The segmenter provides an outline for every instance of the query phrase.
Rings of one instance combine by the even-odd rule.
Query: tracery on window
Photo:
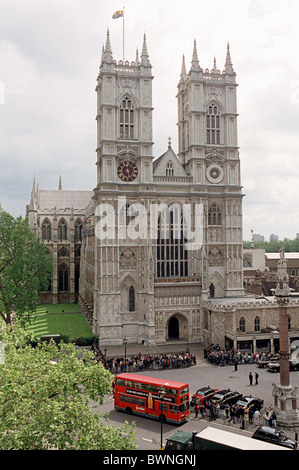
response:
[[[221,221],[221,212],[218,205],[215,203],[213,203],[210,207],[208,211],[208,225],[211,226],[220,226],[222,222]]]
[[[207,144],[220,144],[220,113],[218,107],[215,105],[210,105],[207,112],[206,117],[206,124],[207,140]]]
[[[122,100],[119,111],[120,133],[120,139],[134,140],[134,122],[135,118],[134,111],[134,106],[131,100],[127,97]]]
[[[184,235],[184,220],[179,207],[172,207],[162,213],[158,220],[157,249],[156,253],[157,263],[157,270],[156,274],[158,278],[163,277],[167,278],[184,277],[188,277],[188,251],[186,247],[187,241]]]
[[[42,240],[45,241],[50,241],[51,239],[51,224],[49,220],[47,219],[45,219],[42,225]]]
[[[62,218],[59,222],[58,227],[58,238],[60,241],[64,241],[67,240],[67,225],[65,220],[63,219]]]

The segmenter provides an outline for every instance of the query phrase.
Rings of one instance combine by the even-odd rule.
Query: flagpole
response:
[[[125,60],[125,31],[124,33],[125,29],[125,11],[123,6],[123,63]]]

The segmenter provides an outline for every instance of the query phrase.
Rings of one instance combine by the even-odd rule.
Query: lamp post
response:
[[[126,371],[126,350],[127,342],[127,338],[126,335],[123,339],[123,341],[125,348],[125,373]]]
[[[159,390],[160,408],[161,412],[160,413],[161,431],[161,438],[160,447],[162,451],[163,449],[163,412],[163,403],[166,392],[166,389],[163,387],[162,386]]]
[[[104,351],[104,366],[106,369],[106,359],[107,349],[105,346]]]

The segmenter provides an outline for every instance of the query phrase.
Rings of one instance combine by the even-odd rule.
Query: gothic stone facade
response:
[[[242,193],[240,179],[240,164],[237,138],[236,75],[233,69],[228,46],[224,72],[220,72],[215,65],[212,70],[203,70],[200,66],[195,42],[190,70],[187,75],[184,57],[178,88],[178,116],[179,154],[175,154],[169,142],[166,152],[155,160],[153,154],[152,115],[152,70],[145,37],[140,58],[138,54],[132,63],[114,60],[108,31],[97,82],[97,186],[94,191],[94,210],[90,214],[84,231],[81,259],[80,302],[92,322],[94,332],[99,335],[100,344],[121,344],[125,335],[129,342],[150,344],[163,343],[174,337],[196,341],[203,341],[202,318],[202,300],[211,297],[233,297],[243,295],[242,260]],[[150,226],[149,212],[152,205],[175,205],[181,209],[188,203],[191,209],[191,220],[194,225],[196,204],[203,207],[204,216],[202,249],[186,250],[183,239],[174,241],[171,235],[164,241],[159,235],[154,239],[148,235],[136,239],[130,238],[98,239],[96,227],[99,222],[96,208],[104,204],[114,209],[116,216],[116,236],[120,231],[120,196],[126,201],[125,216],[130,222],[127,206],[142,204],[146,211],[146,227]]]
[[[125,335],[129,342],[149,345],[160,344],[178,338],[186,341],[237,345],[242,317],[246,317],[248,329],[254,331],[254,320],[261,308],[260,324],[267,325],[269,320],[266,314],[269,310],[253,298],[249,306],[243,287],[242,215],[242,194],[237,130],[236,79],[228,45],[225,66],[222,72],[218,69],[215,60],[212,70],[204,69],[200,66],[195,41],[190,69],[187,74],[184,56],[177,91],[178,115],[178,155],[173,151],[170,139],[164,155],[154,159],[152,124],[153,115],[152,98],[153,75],[145,35],[140,58],[137,51],[135,61],[129,63],[114,60],[108,31],[97,80],[97,186],[93,191],[87,192],[44,191],[34,188],[27,212],[32,229],[40,235],[54,255],[55,272],[52,284],[45,296],[53,301],[76,301],[76,296],[101,345],[122,344]],[[197,206],[203,207],[202,247],[188,251],[184,237],[175,237],[173,233],[182,232],[182,219],[176,215],[187,205],[190,209],[191,227],[195,227]],[[171,207],[168,236],[162,237],[162,211],[158,212],[158,223],[156,237],[151,236],[151,206],[159,207]],[[124,221],[127,228],[136,219],[139,223],[139,236],[134,238],[134,230],[123,232]],[[113,209],[113,231],[109,233],[108,212]],[[80,260],[79,293],[75,272]],[[68,273],[68,286],[65,282],[65,268]],[[81,250],[80,258],[76,259],[79,246]],[[99,207],[107,211],[98,212]]]

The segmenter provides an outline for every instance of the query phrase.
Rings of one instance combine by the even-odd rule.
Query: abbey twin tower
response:
[[[233,68],[229,46],[223,71],[218,70],[215,59],[212,70],[201,68],[195,41],[189,72],[183,59],[177,90],[178,154],[173,150],[170,139],[162,156],[153,155],[154,136],[152,130],[153,113],[152,100],[153,76],[145,34],[141,53],[131,62],[115,61],[108,31],[100,65],[96,88],[97,102],[96,120],[97,124],[97,186],[86,191],[63,190],[61,179],[57,190],[42,190],[34,180],[30,203],[27,207],[27,214],[31,228],[39,235],[53,255],[54,273],[47,292],[41,294],[44,303],[78,302],[98,339],[101,346],[122,344],[125,336],[129,342],[149,345],[162,344],[178,339],[186,341],[211,343],[215,330],[212,325],[211,306],[213,301],[220,305],[228,301],[238,302],[243,299],[242,200],[237,124],[236,74]],[[187,234],[193,234],[198,243],[192,244]]]

